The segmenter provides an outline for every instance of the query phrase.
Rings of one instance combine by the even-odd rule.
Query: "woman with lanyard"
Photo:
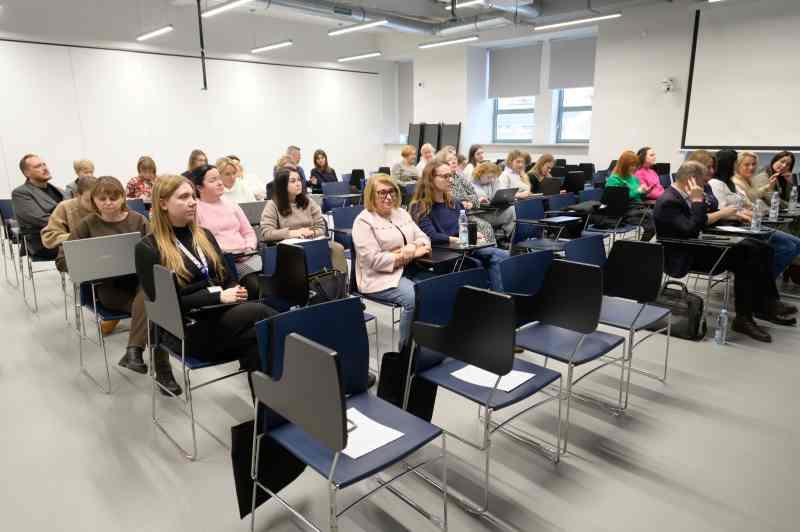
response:
[[[204,360],[213,361],[230,352],[239,353],[242,369],[257,370],[259,358],[254,324],[275,314],[274,310],[260,303],[247,302],[247,290],[235,283],[230,271],[225,267],[220,248],[213,234],[196,223],[197,201],[195,188],[189,180],[181,176],[165,176],[159,178],[153,190],[153,206],[151,218],[151,232],[135,247],[136,268],[143,291],[150,300],[155,300],[153,266],[161,265],[176,273],[181,306],[197,323],[187,329],[186,352],[192,356]],[[172,376],[167,353],[160,349],[155,352],[155,367],[157,379],[163,386],[177,395],[182,391]],[[178,340],[162,330],[162,342],[178,353],[180,346]]]

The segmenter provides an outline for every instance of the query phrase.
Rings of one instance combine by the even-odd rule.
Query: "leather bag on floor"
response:
[[[676,281],[669,281],[663,285],[660,295],[652,305],[670,309],[672,313],[671,335],[680,338],[697,341],[701,340],[706,336],[707,326],[704,316],[704,302],[700,296],[690,293],[684,284]],[[651,330],[657,330],[667,326],[666,321],[660,321],[647,328]]]

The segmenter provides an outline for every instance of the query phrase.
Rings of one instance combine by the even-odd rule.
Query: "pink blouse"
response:
[[[664,193],[664,189],[656,172],[650,168],[646,168],[642,167],[637,170],[634,175],[638,178],[641,184],[651,188],[647,195],[647,199],[656,200]]]
[[[257,245],[256,235],[246,216],[239,205],[232,202],[223,196],[218,202],[212,203],[198,201],[197,208],[197,221],[200,226],[206,228],[214,235],[223,251],[236,251],[248,249],[256,249]]]

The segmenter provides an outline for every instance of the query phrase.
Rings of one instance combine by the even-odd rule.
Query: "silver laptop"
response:
[[[254,226],[256,225],[260,225],[261,216],[267,201],[256,201],[254,202],[249,202],[239,203],[239,205],[242,209],[250,224]]]
[[[141,241],[141,234],[137,232],[124,234],[65,241],[63,247],[67,265],[72,282],[76,284],[97,280],[124,276],[136,273],[134,252],[136,244]]]

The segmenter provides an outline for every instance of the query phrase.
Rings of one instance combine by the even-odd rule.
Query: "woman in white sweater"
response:
[[[518,200],[528,198],[531,194],[531,188],[529,179],[525,172],[525,154],[519,150],[512,150],[507,156],[505,169],[498,179],[498,184],[500,189],[517,188],[518,190],[515,196]]]

